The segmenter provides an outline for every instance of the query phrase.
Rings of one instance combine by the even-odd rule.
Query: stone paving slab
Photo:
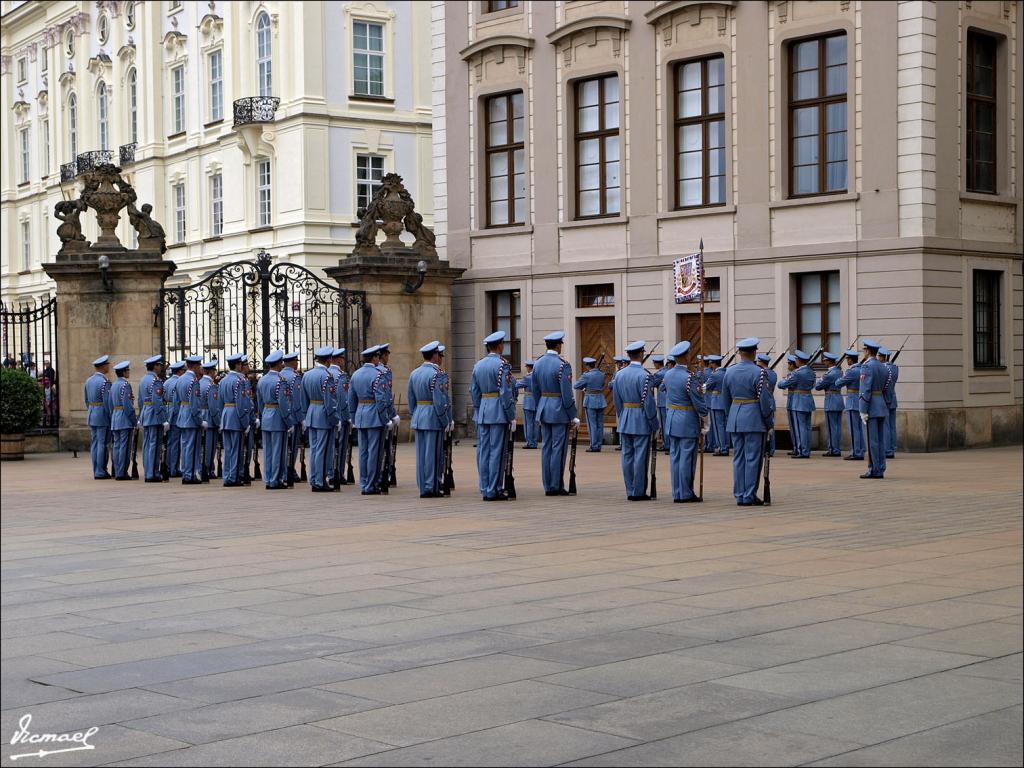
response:
[[[387,498],[261,490],[97,483],[87,478],[87,461],[63,455],[35,456],[4,470],[0,491],[2,729],[6,743],[23,714],[33,714],[33,732],[65,732],[96,725],[95,750],[46,757],[46,765],[441,765],[585,765],[1021,764],[1022,490],[1020,447],[896,457],[883,484],[865,484],[843,462],[773,462],[773,508],[737,508],[728,494],[730,461],[706,459],[704,505],[626,504],[614,452],[581,456],[577,499],[550,499],[540,494],[536,455],[517,461],[518,501],[483,505],[474,494],[473,454],[466,443],[456,449],[457,493],[449,500],[420,500],[410,484],[412,446],[399,448],[399,487]],[[827,505],[814,489],[829,488]]]

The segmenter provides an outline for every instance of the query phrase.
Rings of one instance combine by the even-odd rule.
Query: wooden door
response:
[[[678,315],[677,331],[679,341],[691,341],[690,358],[695,360],[697,354],[701,354],[700,349],[700,314],[695,313]],[[721,318],[720,313],[704,313],[703,354],[722,354],[721,329]]]
[[[615,369],[612,358],[616,354],[615,333],[615,319],[611,317],[591,317],[579,319],[578,333],[580,358],[589,356],[599,360],[604,356],[601,368],[605,375],[605,395],[607,406],[605,413],[605,424],[614,424],[614,407],[608,383]],[[574,368],[580,367],[578,372],[582,372],[582,364],[574,360]],[[581,418],[585,430],[587,419]]]

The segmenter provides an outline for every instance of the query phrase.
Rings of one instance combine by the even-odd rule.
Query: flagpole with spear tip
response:
[[[699,348],[700,359],[703,361],[704,349],[704,322],[705,300],[705,278],[703,262],[703,240],[701,237],[699,246],[700,254],[699,268],[700,270],[700,315]],[[699,460],[699,491],[698,498],[703,501],[704,468],[704,451],[705,435],[703,431],[703,426],[701,423],[700,428],[700,438],[698,442]]]

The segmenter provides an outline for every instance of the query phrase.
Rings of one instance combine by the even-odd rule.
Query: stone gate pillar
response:
[[[100,165],[83,173],[84,190],[80,199],[57,202],[55,215],[61,222],[57,232],[63,244],[54,261],[42,266],[56,283],[57,305],[57,362],[61,419],[59,434],[62,449],[88,449],[89,435],[82,395],[84,382],[93,372],[92,359],[108,353],[113,362],[126,358],[132,360],[132,378],[136,383],[144,370],[142,361],[160,349],[159,329],[153,319],[163,281],[176,270],[173,262],[163,260],[164,238],[163,228],[150,217],[151,205],[143,205],[141,211],[134,208],[135,194],[113,165]],[[139,247],[131,251],[120,244],[113,232],[120,210],[127,206],[130,219],[139,235]],[[102,233],[97,244],[91,244],[82,237],[79,216],[90,208],[97,212]]]

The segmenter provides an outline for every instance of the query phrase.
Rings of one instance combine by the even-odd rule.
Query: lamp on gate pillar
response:
[[[97,261],[99,270],[100,270],[102,279],[103,287],[109,292],[113,292],[113,284],[108,275],[110,263],[109,255],[104,254],[100,254]]]
[[[411,294],[416,292],[424,283],[428,266],[425,260],[419,260],[416,266],[417,270],[417,279],[415,283],[408,281],[406,281],[403,287],[404,292]]]

